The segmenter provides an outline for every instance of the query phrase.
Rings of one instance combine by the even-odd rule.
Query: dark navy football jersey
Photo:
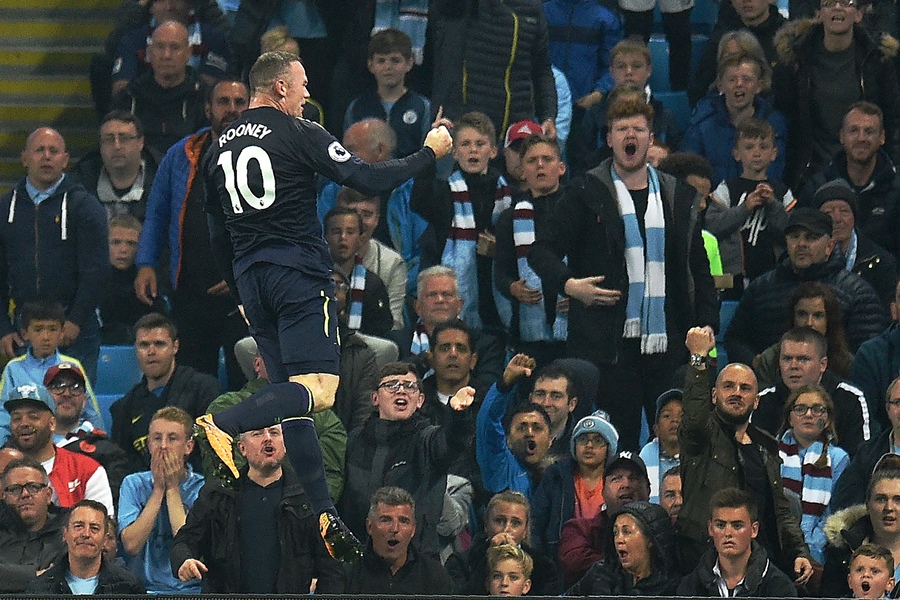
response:
[[[317,123],[292,117],[274,108],[260,107],[247,110],[214,141],[206,160],[208,181],[207,211],[223,215],[233,248],[235,276],[255,262],[262,261],[292,266],[318,274],[330,271],[331,261],[316,212],[316,178],[318,174],[372,196],[391,190],[435,162],[434,152],[425,148],[405,158],[369,165],[349,152],[336,139]]]

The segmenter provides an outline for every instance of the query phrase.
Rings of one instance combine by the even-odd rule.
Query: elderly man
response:
[[[122,214],[130,214],[142,222],[146,212],[147,200],[160,160],[156,152],[145,146],[143,126],[138,117],[125,110],[116,110],[105,115],[101,121],[99,135],[99,149],[90,151],[77,162],[71,174],[89,190],[96,195],[106,209],[108,218]]]
[[[363,558],[353,565],[347,566],[344,594],[430,595],[440,592],[447,593],[453,589],[452,581],[442,565],[436,560],[420,553],[411,543],[417,528],[416,502],[407,490],[396,487],[381,487],[372,494],[365,522],[369,541]]]
[[[66,307],[61,348],[63,352],[79,360],[84,367],[89,380],[95,380],[100,341],[99,326],[96,311],[108,266],[106,214],[96,197],[64,174],[69,158],[64,139],[56,130],[42,126],[29,135],[21,158],[28,174],[12,191],[0,197],[0,213],[6,216],[0,223],[0,254],[3,258],[0,270],[0,305],[7,306],[12,302],[20,308],[28,301],[40,299],[55,301]],[[3,318],[0,322],[0,354],[8,358],[14,357],[23,344],[13,321]]]
[[[324,594],[341,593],[341,565],[328,554],[318,530],[317,521],[294,471],[285,464],[285,447],[280,424],[242,434],[238,443],[240,454],[247,460],[234,489],[225,488],[217,481],[211,480],[206,483],[185,522],[176,535],[170,556],[172,570],[183,583],[203,579],[204,591],[221,594],[281,594],[307,592],[313,579],[318,579],[316,591]]]
[[[27,595],[118,595],[145,594],[145,589],[133,574],[116,564],[103,560],[104,541],[109,526],[105,507],[100,503],[89,500],[83,500],[73,506],[63,530],[63,539],[67,547],[67,552],[58,557],[53,565],[30,582],[25,590]]]
[[[51,566],[64,547],[61,534],[66,512],[51,503],[52,490],[46,473],[39,463],[27,458],[13,459],[4,469],[0,478],[4,502],[8,510],[4,510],[0,519],[0,593],[22,593],[37,573]]]

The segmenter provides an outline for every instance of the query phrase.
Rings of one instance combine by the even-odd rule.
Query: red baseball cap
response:
[[[84,384],[86,380],[84,374],[78,366],[72,363],[64,362],[51,367],[46,371],[44,379],[44,385],[48,386],[60,373],[64,372],[71,373]]]
[[[544,133],[541,127],[537,122],[527,120],[522,120],[511,125],[507,130],[505,138],[504,147],[507,148],[514,142],[525,139],[532,135]]]

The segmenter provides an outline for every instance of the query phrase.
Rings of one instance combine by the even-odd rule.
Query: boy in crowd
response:
[[[344,130],[362,119],[373,117],[386,121],[397,134],[396,157],[404,157],[420,149],[430,127],[431,107],[428,99],[406,87],[406,79],[414,64],[411,38],[399,29],[389,28],[374,34],[369,42],[367,68],[376,80],[377,90],[369,91],[352,101],[347,110],[344,122]]]
[[[486,586],[491,596],[521,596],[527,594],[531,588],[531,575],[533,568],[533,559],[520,547],[509,544],[489,547],[486,554],[487,561],[488,579]]]
[[[852,591],[853,598],[865,598],[872,599],[885,598],[893,589],[895,585],[894,572],[894,561],[892,553],[885,548],[871,543],[867,543],[858,547],[853,554],[850,561],[848,576],[848,583]]]
[[[454,127],[453,157],[458,165],[446,182],[427,175],[416,177],[411,200],[411,207],[434,227],[439,256],[423,261],[429,264],[439,263],[455,269],[458,276],[459,296],[464,300],[460,317],[473,329],[503,336],[503,325],[494,302],[493,279],[495,227],[501,213],[512,205],[506,180],[489,164],[497,156],[496,133],[493,122],[485,114],[477,112],[466,113],[452,124],[439,113],[433,126],[445,125]]]
[[[787,221],[786,211],[792,207],[795,198],[785,184],[768,176],[767,171],[778,155],[773,127],[762,119],[750,118],[742,122],[737,128],[733,153],[735,160],[740,163],[742,172],[739,177],[720,182],[712,194],[713,199],[706,212],[705,227],[718,238],[724,273],[734,275],[734,287],[729,299],[737,299],[749,281],[775,267],[777,258],[783,245],[784,231]]]
[[[656,420],[652,427],[655,437],[642,448],[640,455],[647,468],[651,486],[650,502],[661,503],[661,484],[667,472],[679,466],[679,459],[680,447],[678,439],[678,431],[683,411],[683,392],[679,389],[672,389],[662,393],[657,399],[656,406]]]
[[[565,193],[560,181],[566,170],[557,141],[538,133],[525,139],[521,148],[521,171],[527,190],[527,197],[521,198],[513,208],[505,210],[498,220],[495,265],[495,278],[498,292],[495,296],[498,311],[512,338],[514,351],[524,353],[536,359],[538,365],[544,365],[564,356],[567,333],[568,300],[559,294],[559,290],[545,289],[540,279],[527,263],[527,256],[538,232],[544,228],[547,219]]]
[[[645,100],[653,107],[654,115],[652,127],[655,140],[673,148],[677,148],[682,133],[677,126],[673,115],[662,104],[658,99],[652,97],[648,82],[652,72],[652,58],[650,50],[640,41],[625,39],[615,45],[610,53],[610,71],[615,87],[624,86],[635,88],[641,92]],[[570,137],[570,144],[568,153],[570,165],[576,173],[581,173],[596,165],[609,156],[611,152],[606,142],[607,120],[606,116],[613,99],[612,92],[587,110],[578,132],[573,131]]]
[[[21,334],[27,345],[26,353],[10,360],[4,368],[0,382],[0,403],[10,400],[10,395],[21,385],[43,385],[46,372],[52,367],[64,362],[74,364],[82,374],[86,371],[78,360],[73,357],[60,353],[58,349],[63,337],[63,326],[66,320],[64,308],[59,303],[39,300],[27,303],[22,307],[21,318]],[[96,428],[105,429],[101,415],[99,405],[89,380],[85,382],[88,399],[81,416],[81,421],[88,421]],[[4,444],[10,436],[10,426],[9,413],[5,410],[0,410],[0,445]]]

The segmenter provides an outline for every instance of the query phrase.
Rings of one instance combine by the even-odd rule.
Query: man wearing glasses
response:
[[[840,149],[840,132],[843,118],[853,103],[859,100],[869,100],[883,110],[886,139],[885,148],[895,159],[898,155],[898,136],[900,132],[900,111],[898,107],[898,85],[892,51],[878,39],[883,34],[871,33],[861,26],[865,8],[860,0],[820,0],[815,22],[794,20],[782,30],[778,49],[778,60],[773,79],[774,104],[788,119],[787,161],[783,180],[791,189],[798,190],[801,182],[826,165]]]
[[[82,370],[75,364],[63,362],[48,369],[43,380],[54,402],[55,427],[53,434],[53,441],[56,446],[92,458],[105,468],[114,499],[118,499],[119,488],[124,477],[130,473],[128,460],[124,450],[111,441],[105,432],[98,429],[89,421],[84,418],[84,407],[87,402],[87,385]]]
[[[39,463],[29,458],[20,458],[10,462],[0,477],[0,485],[9,516],[0,523],[0,593],[23,593],[28,583],[38,573],[48,568],[65,547],[62,537],[62,529],[65,522],[65,511],[51,503],[51,490],[47,474]]]
[[[474,398],[474,389],[467,386],[456,392],[448,401],[452,412],[448,424],[443,426],[432,425],[426,416],[418,412],[424,401],[420,380],[414,365],[402,361],[385,365],[380,372],[376,389],[371,396],[375,410],[363,426],[350,433],[347,446],[346,482],[339,509],[346,524],[358,538],[367,535],[365,522],[369,509],[368,499],[381,486],[396,486],[407,490],[415,498],[418,549],[428,555],[436,554],[440,546],[436,527],[442,513],[448,468],[453,460],[464,451],[471,438],[471,419],[465,415]]]
[[[774,436],[778,434],[782,423],[785,403],[792,392],[803,386],[820,385],[833,399],[836,414],[831,416],[837,428],[838,444],[853,458],[860,444],[872,438],[868,404],[862,391],[828,371],[827,342],[822,334],[808,327],[800,327],[787,331],[781,338],[779,359],[780,381],[774,386],[759,391],[759,407],[753,412],[752,424]]]

